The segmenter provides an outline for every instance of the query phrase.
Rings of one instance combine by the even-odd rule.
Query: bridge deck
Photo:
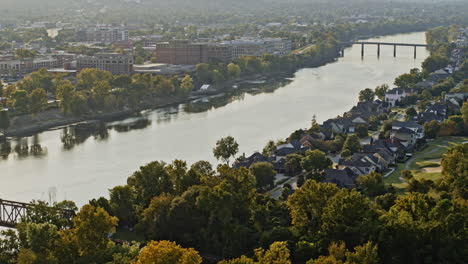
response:
[[[419,47],[428,47],[431,45],[423,44],[418,44],[404,43],[400,43],[382,42],[369,42],[361,41],[358,41],[354,42],[350,42],[350,44],[363,44],[368,45],[366,44],[373,45],[381,45],[398,46],[402,46]]]

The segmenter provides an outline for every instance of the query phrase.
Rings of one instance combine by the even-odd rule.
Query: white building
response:
[[[395,107],[398,102],[401,102],[402,99],[408,96],[412,95],[414,94],[401,88],[394,88],[386,92],[385,97],[385,102],[389,103],[392,107]]]

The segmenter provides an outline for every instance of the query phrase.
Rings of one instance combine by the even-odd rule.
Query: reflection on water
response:
[[[64,151],[69,151],[84,143],[91,137],[96,141],[104,141],[108,140],[110,135],[109,131],[114,130],[119,133],[129,132],[133,130],[145,129],[151,125],[153,114],[155,114],[157,124],[173,121],[177,119],[179,114],[184,113],[202,113],[214,109],[221,108],[236,101],[244,101],[246,94],[255,95],[266,93],[272,93],[277,89],[286,85],[292,82],[292,78],[277,78],[261,83],[245,83],[239,84],[237,89],[217,95],[203,97],[188,103],[176,106],[172,106],[141,113],[139,117],[106,123],[97,121],[89,121],[62,128],[59,136]],[[47,148],[43,148],[39,142],[39,137],[37,134],[31,137],[20,138],[5,142],[0,144],[0,156],[5,161],[13,151],[16,158],[23,159],[30,157],[38,158],[47,156]]]
[[[7,141],[0,144],[0,156],[2,160],[6,160],[12,155],[16,159],[24,159],[30,157],[38,158],[39,157],[43,157],[47,155],[47,148],[43,147],[39,142],[39,138],[38,134],[28,138],[19,138],[11,141]]]
[[[187,113],[198,113],[205,112],[209,110],[223,107],[233,102],[238,101],[243,101],[246,94],[252,95],[256,95],[264,93],[273,93],[277,88],[283,87],[291,82],[291,79],[284,78],[280,79],[273,79],[268,82],[257,84],[245,83],[238,85],[238,89],[237,89],[226,94],[216,95],[208,97],[197,99],[189,103],[182,105],[183,111]]]
[[[361,59],[360,46],[356,45],[345,50],[345,57],[321,67],[301,69],[292,76],[281,76],[278,80],[268,83],[239,84],[237,89],[222,95],[193,99],[191,103],[144,111],[140,115],[120,121],[107,123],[89,122],[66,128],[46,131],[34,137],[13,140],[0,145],[0,198],[27,201],[34,199],[46,199],[49,188],[56,187],[58,199],[70,199],[82,204],[93,198],[108,194],[108,188],[125,183],[127,178],[143,164],[156,160],[170,161],[181,158],[191,164],[201,159],[216,163],[211,151],[218,139],[231,134],[239,143],[239,152],[248,154],[260,150],[268,140],[284,139],[294,130],[310,125],[311,117],[316,114],[318,122],[343,114],[356,103],[359,91],[368,87],[372,88],[383,83],[392,84],[395,77],[420,65],[428,54],[425,50],[418,50],[418,57],[414,60],[412,47],[399,49],[397,58],[393,58],[393,50],[382,48],[380,58],[371,50]],[[368,41],[418,43],[424,42],[425,37],[423,32],[382,37]]]

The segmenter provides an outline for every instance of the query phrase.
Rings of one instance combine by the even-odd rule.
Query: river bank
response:
[[[56,200],[72,200],[81,205],[93,198],[108,195],[108,189],[125,183],[128,177],[142,165],[155,160],[170,162],[176,159],[183,159],[189,164],[202,160],[217,164],[211,150],[220,138],[230,135],[239,143],[239,155],[260,151],[268,140],[285,139],[294,129],[310,127],[310,121],[315,113],[318,122],[341,115],[355,105],[359,91],[367,87],[371,88],[384,83],[391,84],[397,76],[421,65],[428,53],[425,49],[418,53],[418,57],[414,60],[412,48],[399,48],[398,58],[394,58],[392,48],[382,47],[380,58],[370,48],[363,59],[360,53],[360,45],[345,49],[345,57],[340,57],[334,62],[320,67],[300,69],[283,81],[260,84],[248,84],[225,95],[199,101],[142,112],[140,116],[109,123],[105,135],[91,134],[74,134],[71,128],[48,130],[30,137],[13,139],[3,145],[5,150],[0,157],[0,186],[5,186],[0,191],[2,196],[11,200],[28,201],[35,199],[48,199],[50,193],[55,194]],[[366,41],[417,43],[425,41],[424,31],[370,39]],[[147,120],[147,125],[139,129],[122,129],[114,127],[131,125],[141,119]],[[26,154],[22,151],[41,145],[42,155]],[[80,141],[72,147],[67,146],[69,138]],[[25,187],[24,182],[30,183]]]
[[[110,112],[97,113],[81,116],[69,116],[64,114],[58,108],[50,109],[35,115],[29,114],[12,117],[10,127],[5,133],[5,137],[10,138],[28,137],[41,132],[61,127],[68,126],[83,122],[95,121],[106,122],[116,121],[131,117],[136,116],[143,111],[148,110],[153,110],[188,103],[193,100],[209,96],[213,96],[231,92],[235,90],[238,84],[260,80],[264,81],[270,79],[282,78],[293,74],[293,72],[271,72],[267,73],[249,75],[229,80],[221,84],[217,85],[212,89],[206,93],[201,93],[193,92],[188,96],[171,96],[159,98],[155,98],[152,102],[148,102],[136,107]],[[334,61],[337,58],[332,58],[324,64]],[[323,66],[322,64],[315,67]]]

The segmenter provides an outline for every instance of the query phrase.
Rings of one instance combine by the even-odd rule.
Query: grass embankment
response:
[[[443,154],[444,154],[453,146],[461,144],[466,141],[468,141],[468,137],[442,137],[427,143],[426,147],[419,151],[414,153],[412,157],[404,163],[398,163],[395,171],[384,180],[387,185],[392,184],[397,190],[397,194],[404,194],[407,190],[408,184],[400,180],[401,172],[403,170],[410,170],[413,174],[415,179],[423,179],[435,181],[442,178],[440,162]]]

